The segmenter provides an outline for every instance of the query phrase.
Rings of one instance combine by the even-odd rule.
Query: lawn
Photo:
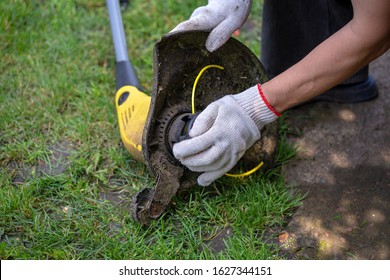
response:
[[[300,195],[292,196],[290,188],[285,186],[281,166],[295,153],[284,141],[287,128],[281,123],[281,139],[276,167],[265,174],[259,173],[245,179],[222,178],[208,188],[197,187],[187,199],[177,200],[175,206],[149,228],[143,228],[132,220],[128,208],[131,199],[142,187],[153,187],[154,179],[143,164],[133,160],[121,143],[114,104],[115,82],[115,61],[110,28],[105,1],[69,0],[35,1],[9,0],[0,3],[0,253],[0,259],[276,259],[282,258],[272,239],[300,203]],[[152,53],[154,44],[177,24],[190,16],[192,10],[206,2],[177,0],[156,1],[132,0],[123,15],[129,55],[146,92],[152,92],[153,64]],[[253,27],[242,30],[238,38],[250,47],[259,56],[261,5],[257,0],[249,20]]]

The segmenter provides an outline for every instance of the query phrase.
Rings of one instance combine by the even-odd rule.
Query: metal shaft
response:
[[[107,5],[110,21],[115,52],[116,60],[117,62],[129,60],[128,56],[125,36],[122,19],[121,13],[119,5],[119,0],[107,0]]]
[[[140,91],[142,89],[134,68],[131,63],[128,56],[125,36],[119,2],[119,0],[106,0],[109,15],[115,52],[116,62],[116,80],[117,90],[123,86],[130,85],[137,87]]]

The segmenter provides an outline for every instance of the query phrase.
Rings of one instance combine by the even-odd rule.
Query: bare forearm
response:
[[[295,65],[262,86],[265,94],[269,102],[277,111],[282,112],[287,109],[312,98],[320,94],[343,81],[377,57],[384,53],[389,47],[389,27],[384,28],[380,23],[370,22],[371,25],[365,29],[360,26],[366,26],[365,17],[354,19],[343,28],[325,41],[316,48],[303,59]],[[378,33],[375,28],[382,28]],[[386,21],[382,24],[390,24]],[[385,8],[389,8],[388,4]]]

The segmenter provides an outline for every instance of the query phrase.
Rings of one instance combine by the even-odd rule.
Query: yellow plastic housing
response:
[[[117,91],[115,100],[117,112],[119,126],[121,138],[126,148],[134,158],[140,161],[145,162],[142,150],[142,136],[151,101],[151,97],[140,91],[135,86],[123,86]]]

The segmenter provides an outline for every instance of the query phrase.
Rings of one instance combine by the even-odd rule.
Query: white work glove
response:
[[[239,94],[233,95],[228,95],[208,105],[204,111],[200,113],[196,119],[192,128],[189,133],[190,139],[177,143],[173,147],[173,154],[181,163],[193,171],[202,173],[198,178],[198,184],[204,186],[208,185],[232,169],[244,154],[246,150],[252,146],[261,136],[260,131],[264,125],[275,120],[280,114],[271,107],[262,93],[260,85],[256,85]]]
[[[249,15],[252,3],[252,0],[209,0],[208,5],[197,8],[192,14],[189,20],[183,22],[171,31],[196,30],[211,31],[211,32],[206,42],[206,48],[211,52],[215,51],[227,41],[233,33],[243,25]]]

